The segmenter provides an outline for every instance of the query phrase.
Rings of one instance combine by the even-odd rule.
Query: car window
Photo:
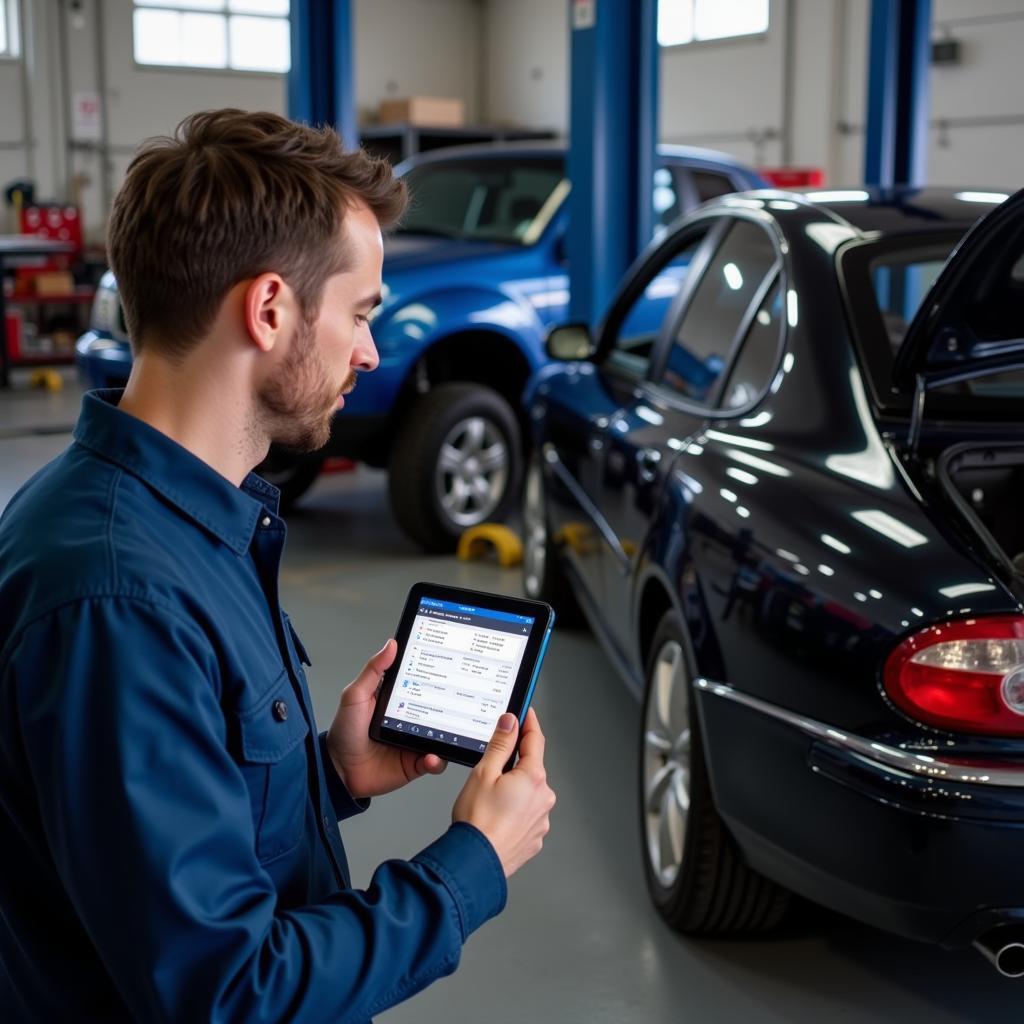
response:
[[[707,170],[691,170],[691,175],[694,186],[700,202],[704,202],[717,197],[736,191],[735,187],[729,178],[723,174]]]
[[[463,238],[525,243],[536,234],[534,225],[556,192],[563,189],[564,171],[562,159],[517,158],[513,159],[484,158],[429,162],[410,169],[403,178],[408,187],[411,201],[399,231]]]
[[[614,340],[603,363],[637,378],[644,378],[648,373],[655,344],[669,316],[697,249],[704,237],[703,231],[689,236],[676,245],[668,247],[662,260],[648,269],[645,279],[636,282],[637,294],[611,313],[608,329],[614,331]]]
[[[776,248],[765,229],[747,220],[735,220],[697,287],[669,348],[660,383],[692,400],[706,402],[725,367],[735,339],[753,300],[758,295],[766,277],[774,268],[777,258]]]
[[[761,304],[748,330],[723,390],[722,407],[730,410],[739,409],[751,404],[765,392],[775,371],[778,356],[783,314],[782,288],[780,282],[776,281]]]

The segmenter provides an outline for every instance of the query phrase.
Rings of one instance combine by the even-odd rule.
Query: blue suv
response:
[[[531,372],[547,361],[543,343],[550,328],[567,318],[569,298],[565,244],[568,216],[565,143],[527,143],[448,148],[415,157],[396,168],[408,183],[413,202],[401,228],[385,241],[383,300],[372,323],[381,365],[349,396],[325,449],[306,457],[274,450],[260,471],[282,489],[283,499],[292,503],[312,484],[325,458],[337,454],[387,469],[393,514],[406,533],[429,551],[451,550],[465,528],[503,517],[515,501],[521,477],[526,430],[520,396]],[[661,146],[653,193],[658,235],[677,217],[714,196],[764,185],[756,173],[723,154],[686,147]],[[112,274],[101,280],[90,328],[77,342],[78,364],[91,387],[119,386],[128,378],[131,356]],[[674,288],[649,296],[649,315],[657,317]]]

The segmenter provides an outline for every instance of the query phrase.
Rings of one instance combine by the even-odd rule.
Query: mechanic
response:
[[[332,417],[360,373],[378,365],[368,317],[381,298],[382,230],[398,220],[407,199],[389,166],[360,152],[345,153],[334,130],[303,127],[273,114],[220,110],[192,115],[171,138],[151,139],[134,159],[110,212],[109,249],[137,359],[125,391],[87,393],[71,447],[33,478],[9,504],[0,528],[0,1017],[15,1020],[363,1021],[455,969],[467,937],[505,905],[507,878],[540,850],[555,797],[544,779],[544,737],[532,710],[523,724],[521,758],[512,772],[501,773],[518,737],[515,716],[504,714],[485,755],[456,799],[449,830],[411,860],[385,861],[364,892],[352,889],[337,822],[365,809],[369,799],[446,767],[442,760],[375,744],[367,737],[378,681],[396,654],[390,639],[343,692],[331,727],[318,736],[304,674],[305,652],[278,600],[278,571],[285,538],[276,490],[251,473],[274,442],[311,450],[326,441]]]

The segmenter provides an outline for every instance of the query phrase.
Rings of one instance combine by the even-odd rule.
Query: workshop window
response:
[[[661,46],[676,46],[690,43],[767,33],[769,26],[769,0],[658,0],[658,41]]]
[[[19,37],[17,17],[18,11],[18,5],[17,0],[0,0],[0,58],[13,58],[19,56]]]
[[[278,73],[286,73],[290,66],[289,0],[135,0],[133,18],[135,62],[145,65],[222,69]]]

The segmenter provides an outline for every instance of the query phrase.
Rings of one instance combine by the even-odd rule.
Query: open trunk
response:
[[[955,445],[945,450],[936,461],[936,475],[948,495],[994,558],[1019,581],[1024,580],[1024,442],[970,442]]]

